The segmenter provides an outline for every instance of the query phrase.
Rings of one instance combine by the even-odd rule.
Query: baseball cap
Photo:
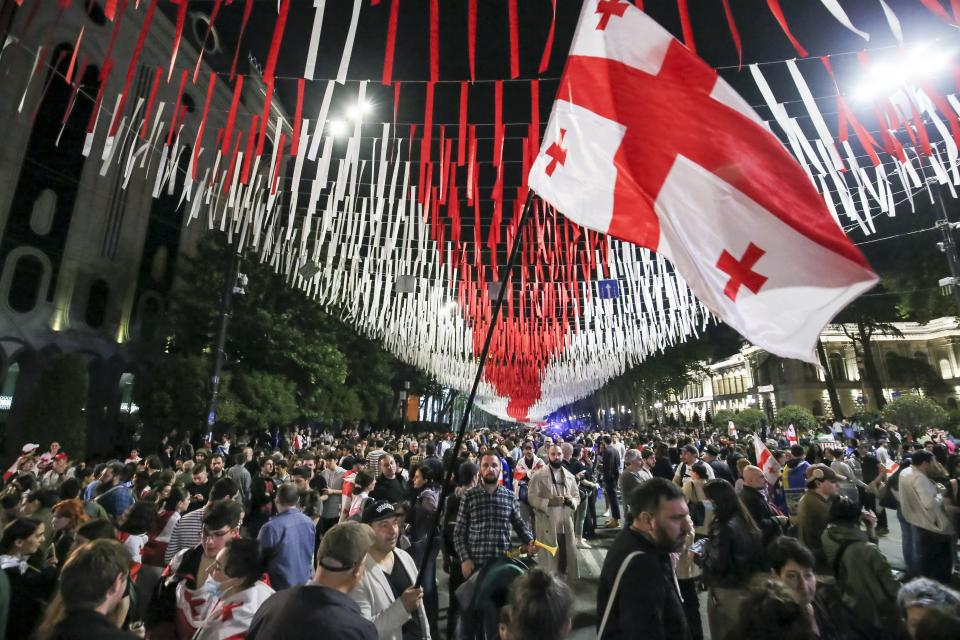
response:
[[[39,444],[29,443],[22,446],[22,453],[27,454],[31,453],[39,448]]]
[[[719,456],[720,450],[716,446],[711,444],[706,446],[703,452],[713,456]]]
[[[362,512],[361,523],[369,524],[381,520],[394,517],[397,511],[391,502],[385,500],[369,501]]]
[[[350,570],[361,563],[374,541],[373,531],[366,525],[351,520],[334,526],[324,534],[318,552],[318,563],[325,569],[331,571],[345,571]]]
[[[67,460],[69,459],[67,454],[63,453],[57,453],[53,458],[53,460]]]
[[[845,479],[845,478],[839,475],[828,466],[819,462],[807,468],[805,475],[808,485],[812,483],[815,480],[829,480],[838,482]]]

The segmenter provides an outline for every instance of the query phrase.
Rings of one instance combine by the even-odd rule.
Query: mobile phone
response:
[[[700,556],[704,554],[709,538],[703,538],[698,540],[691,546],[690,551],[696,555]]]

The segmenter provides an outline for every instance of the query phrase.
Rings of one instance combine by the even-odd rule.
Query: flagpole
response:
[[[446,499],[451,490],[457,470],[458,454],[464,437],[479,385],[483,376],[484,367],[507,289],[507,282],[515,265],[521,244],[522,232],[533,203],[534,193],[530,188],[526,198],[508,260],[502,271],[500,278],[500,288],[493,306],[491,317],[480,356],[475,377],[460,423],[450,458],[445,467],[442,482],[442,489],[429,531],[427,547],[418,567],[418,574],[415,586],[421,586],[425,568],[432,555],[436,554],[434,544]]]

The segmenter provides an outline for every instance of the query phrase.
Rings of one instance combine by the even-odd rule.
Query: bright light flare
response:
[[[929,44],[921,44],[894,58],[874,64],[870,72],[855,92],[854,97],[861,102],[868,102],[880,96],[889,96],[905,85],[934,79],[948,69],[955,52],[951,50],[939,50]]]
[[[352,120],[358,121],[363,119],[363,117],[372,111],[373,106],[368,100],[363,100],[349,108],[347,116]]]
[[[329,122],[329,132],[331,136],[336,137],[340,137],[346,134],[347,130],[347,124],[342,120],[337,119]]]

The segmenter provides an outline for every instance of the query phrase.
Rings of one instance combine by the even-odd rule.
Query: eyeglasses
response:
[[[202,530],[201,534],[201,538],[206,539],[221,538],[229,534],[233,530],[232,526],[231,528],[227,528],[217,531],[212,532],[205,529]]]

